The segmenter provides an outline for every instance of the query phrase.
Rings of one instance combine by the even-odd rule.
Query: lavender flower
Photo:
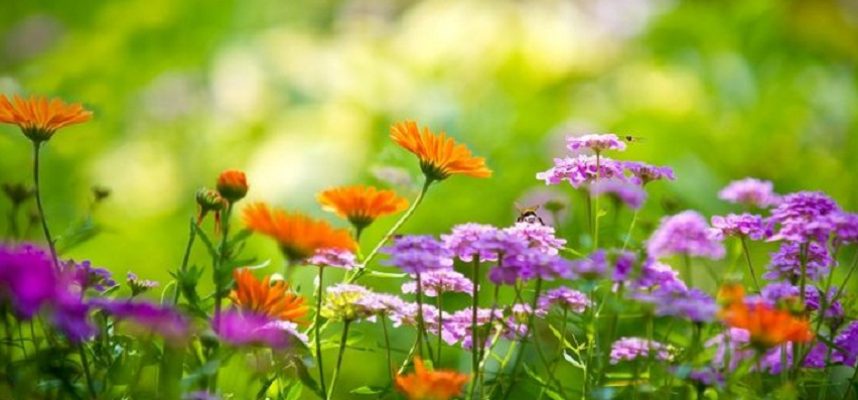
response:
[[[156,281],[139,279],[137,275],[130,271],[127,273],[127,277],[126,281],[132,292],[132,297],[136,296],[140,294],[144,293],[150,289],[157,287],[160,284]]]
[[[537,278],[548,280],[571,277],[571,263],[556,254],[547,254],[537,248],[534,248],[511,255],[505,257],[502,263],[490,270],[489,275],[490,280],[497,284],[513,284],[518,280],[525,281]]]
[[[440,293],[455,292],[464,293],[471,295],[474,289],[474,284],[470,280],[460,273],[453,270],[438,270],[436,271],[431,271],[421,275],[421,285],[423,290],[423,294],[430,297],[435,297]],[[415,293],[417,289],[417,281],[411,281],[403,284],[401,288],[403,293]]]
[[[616,257],[614,272],[612,278],[613,282],[621,282],[626,280],[629,276],[634,268],[634,266],[637,262],[637,256],[635,253],[628,251],[621,251]]]
[[[108,288],[115,286],[116,282],[113,280],[111,272],[106,269],[102,268],[93,267],[90,261],[87,260],[80,263],[76,263],[71,260],[65,263],[64,269],[74,277],[74,281],[85,291],[90,288],[102,293]]]
[[[676,287],[661,287],[650,292],[632,292],[628,295],[634,299],[652,304],[655,308],[654,313],[658,316],[670,316],[684,318],[696,322],[710,322],[714,319],[718,309],[714,299],[710,296],[697,289],[683,290],[676,290]]]
[[[719,192],[719,198],[728,202],[761,208],[766,208],[776,205],[780,202],[780,198],[777,194],[773,192],[773,184],[769,181],[763,181],[753,178],[747,178],[731,182]]]
[[[640,275],[630,285],[632,289],[645,290],[652,290],[658,288],[662,288],[672,291],[679,291],[683,292],[687,290],[687,286],[679,277],[679,273],[668,265],[657,261],[653,259],[648,259],[643,264]]]
[[[704,367],[691,370],[688,374],[688,379],[695,384],[705,387],[720,387],[724,385],[725,379],[722,373],[711,367]]]
[[[582,279],[598,279],[602,277],[606,274],[608,266],[607,256],[605,250],[600,249],[593,252],[586,258],[577,260],[571,263],[572,272],[574,277]]]
[[[713,358],[712,363],[717,369],[731,371],[736,370],[743,360],[751,359],[754,355],[754,350],[749,346],[750,340],[750,334],[747,330],[736,328],[728,328],[724,333],[717,335],[705,343],[706,348],[716,348]]]
[[[838,363],[851,366],[854,366],[858,357],[858,321],[853,321],[844,329],[838,335],[835,340],[838,350],[835,350],[832,356],[832,361]]]
[[[465,262],[471,262],[475,256],[479,257],[482,261],[492,261],[497,260],[498,252],[504,251],[503,240],[501,231],[495,227],[490,225],[473,223],[468,223],[455,226],[450,234],[446,235],[441,235],[441,239],[445,247],[451,251],[456,257]]]
[[[52,263],[50,254],[44,250],[29,244],[23,244],[15,247],[0,245],[0,301],[10,301],[17,315],[25,319],[29,319],[45,305],[54,300],[57,284],[57,277]]]
[[[195,391],[186,394],[182,398],[182,400],[221,400],[220,396],[211,393],[207,391]]]
[[[171,308],[161,306],[146,302],[135,302],[124,300],[94,299],[91,304],[120,320],[125,320],[133,323],[133,330],[140,332],[153,333],[158,334],[173,343],[182,343],[191,335],[189,321],[179,312]]]
[[[507,242],[511,242],[505,250],[503,254],[511,254],[518,250],[523,250],[518,246],[519,240],[527,244],[528,248],[539,250],[547,254],[557,254],[560,248],[565,246],[566,240],[555,236],[555,231],[553,227],[538,224],[522,223],[516,223],[516,224],[502,231],[510,235],[515,239],[507,240]]]
[[[388,316],[396,314],[402,315],[400,314],[407,312],[408,304],[399,297],[391,294],[370,292],[370,293],[365,294],[356,300],[357,305],[370,311],[373,315]]]
[[[640,162],[627,161],[622,163],[622,167],[631,174],[630,181],[641,186],[644,186],[649,183],[656,180],[675,180],[674,172],[671,168],[662,166],[655,166]]]
[[[391,318],[394,327],[405,326],[417,326],[418,304],[414,303],[405,303],[405,306],[395,311],[391,314]],[[429,304],[423,304],[423,317],[424,325],[428,325],[431,322],[437,322],[438,310],[436,307]],[[448,318],[441,318],[445,320]]]
[[[771,262],[762,278],[773,280],[788,280],[796,283],[802,274],[802,266],[801,244],[792,242],[784,242],[778,251],[772,254]],[[831,265],[833,261],[827,249],[824,245],[814,242],[807,244],[807,252],[805,256],[805,271],[809,279],[817,279],[821,277]]]
[[[830,223],[833,227],[835,236],[835,241],[839,244],[853,244],[858,243],[858,214],[854,213],[837,212],[830,215],[829,219]]]
[[[559,287],[547,291],[541,295],[538,301],[538,312],[542,314],[547,314],[554,305],[562,309],[566,309],[576,313],[582,313],[586,308],[590,306],[590,301],[585,294],[576,290],[565,287]]]
[[[624,151],[626,148],[626,143],[622,141],[614,134],[587,134],[589,135],[575,136],[569,136],[566,138],[567,144],[567,148],[572,152],[587,149],[589,149],[596,153],[599,153],[605,150],[611,150]]]
[[[307,264],[323,267],[335,267],[350,270],[356,267],[358,263],[355,254],[348,250],[333,248],[318,249],[315,254],[306,260]]]
[[[753,240],[760,240],[768,237],[772,235],[772,229],[771,225],[758,215],[745,213],[743,214],[729,214],[725,216],[713,216],[711,220],[715,237],[720,240],[727,236],[742,236],[747,237]]]
[[[385,264],[399,267],[402,270],[411,274],[418,274],[434,270],[451,268],[453,264],[452,255],[450,251],[440,242],[433,237],[428,235],[415,235],[413,236],[406,236],[396,239],[393,244],[382,249],[382,251],[390,255],[390,257]]]
[[[442,338],[447,344],[452,345],[461,342],[464,349],[470,349],[472,345],[472,321],[473,317],[471,309],[467,308],[448,315],[443,321],[442,334]],[[500,321],[503,317],[502,311],[497,309],[493,310],[492,309],[478,308],[476,323],[478,331],[482,331],[491,321]],[[483,345],[487,345],[488,338],[494,335],[491,333],[485,336],[486,341]]]
[[[820,192],[798,192],[784,196],[783,200],[772,212],[771,220],[780,225],[780,230],[773,236],[771,240],[784,240],[796,242],[819,241],[823,243],[834,229],[834,227],[827,217],[840,211],[838,205],[831,198]]]
[[[249,346],[256,345],[279,349],[289,347],[294,334],[275,320],[262,315],[243,313],[239,310],[233,309],[221,313],[219,317],[213,324],[215,332],[221,340],[233,346]]]
[[[670,361],[673,359],[671,346],[656,341],[633,337],[623,337],[613,343],[610,354],[610,364],[617,364],[622,361],[632,361],[641,358],[649,358],[651,355],[655,360],[662,361]]]
[[[647,193],[638,185],[614,178],[615,179],[599,180],[590,185],[590,191],[591,195],[596,196],[604,194],[608,194],[620,201],[631,209],[640,209],[647,197]]]
[[[537,173],[536,178],[544,181],[549,185],[555,185],[565,181],[569,183],[575,188],[588,184],[596,180],[616,178],[620,179],[624,178],[623,165],[615,160],[603,157],[599,158],[599,167],[596,166],[596,156],[580,155],[576,157],[554,158],[554,167],[543,172]]]
[[[652,234],[647,243],[647,250],[650,257],[660,258],[676,254],[686,254],[692,256],[700,256],[718,260],[724,256],[725,250],[722,244],[710,234],[710,230],[703,216],[694,211],[685,211],[675,215],[663,218],[657,230]]]

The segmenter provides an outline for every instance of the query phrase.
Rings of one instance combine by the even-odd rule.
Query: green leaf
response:
[[[357,388],[350,391],[351,394],[366,395],[375,395],[383,393],[386,391],[384,387],[368,386],[363,386]]]
[[[195,224],[193,226],[195,231],[205,245],[208,251],[210,256],[215,260],[219,258],[217,249],[209,237],[201,227]]]
[[[565,361],[566,361],[575,367],[580,369],[585,370],[587,369],[586,365],[583,364],[564,351],[563,353],[563,357]]]
[[[403,273],[391,273],[372,270],[366,269],[368,275],[373,277],[391,279],[400,279],[407,278],[409,274]]]
[[[288,391],[285,396],[285,400],[297,400],[301,398],[303,387],[299,382],[295,382],[289,387]]]

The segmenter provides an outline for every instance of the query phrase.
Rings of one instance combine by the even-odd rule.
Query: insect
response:
[[[623,135],[619,137],[621,138],[620,139],[625,141],[629,143],[637,143],[644,142],[646,139],[642,137],[630,135]]]
[[[522,222],[532,224],[536,224],[545,225],[544,221],[541,218],[536,212],[540,207],[540,205],[525,207],[515,204],[516,207],[519,213],[519,215],[516,220],[516,222]]]

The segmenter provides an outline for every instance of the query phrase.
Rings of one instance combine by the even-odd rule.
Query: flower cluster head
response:
[[[536,178],[543,181],[549,185],[555,185],[565,181],[572,185],[572,187],[577,188],[583,185],[592,183],[597,180],[617,178],[624,179],[624,173],[623,164],[610,158],[603,157],[599,158],[597,167],[597,157],[592,155],[579,155],[575,157],[554,158],[554,167],[542,172],[536,174]]]
[[[215,229],[219,230],[221,223],[221,214],[227,206],[227,200],[222,197],[218,191],[211,189],[201,188],[196,192],[195,199],[198,206],[197,224],[200,224],[205,217],[210,213],[213,213],[215,221]]]
[[[101,292],[116,285],[114,280],[110,271],[104,268],[93,267],[89,259],[79,263],[72,261],[65,262],[64,273],[71,275],[72,281],[80,287],[82,291],[92,289]]]
[[[5,123],[17,125],[26,137],[35,143],[40,143],[49,140],[57,130],[63,127],[88,121],[92,116],[92,112],[84,109],[79,103],[67,104],[57,98],[49,100],[44,97],[31,96],[28,100],[15,95],[11,101],[4,95],[0,94],[0,123]]]
[[[245,173],[239,170],[226,170],[219,175],[216,186],[217,190],[221,197],[230,203],[234,203],[245,197],[249,189]]]
[[[605,276],[608,270],[608,259],[606,250],[598,249],[585,258],[573,261],[571,265],[572,272],[574,277],[580,279],[585,279],[594,280]]]
[[[685,211],[675,215],[663,218],[655,232],[651,235],[647,243],[647,251],[650,257],[659,258],[667,256],[681,254],[704,257],[712,259],[721,259],[726,252],[720,241],[713,237],[704,217],[695,211]]]
[[[391,129],[391,139],[403,148],[419,157],[421,169],[429,181],[443,180],[452,175],[465,175],[480,178],[491,177],[492,171],[486,167],[484,157],[474,157],[465,145],[457,143],[443,132],[436,134],[430,131],[428,127],[419,128],[415,121],[406,121],[394,125]]]
[[[727,305],[721,310],[721,317],[728,326],[748,330],[750,337],[750,342],[755,348],[764,350],[788,342],[809,342],[814,336],[808,320],[795,317],[790,312],[777,309],[763,302],[753,302],[749,304],[743,297],[743,291],[739,288],[726,291],[732,293],[726,298]]]
[[[232,301],[237,307],[246,312],[267,317],[272,319],[296,322],[304,318],[308,312],[308,308],[304,303],[304,298],[290,291],[288,283],[284,281],[270,282],[270,276],[265,277],[262,281],[258,280],[248,268],[240,268],[233,271],[233,277],[236,283],[236,288],[232,290],[229,296]]]
[[[55,298],[58,281],[50,254],[41,248],[28,244],[22,244],[17,246],[0,244],[0,304],[11,303],[12,308],[19,317],[29,319],[44,306],[52,302]]]
[[[398,375],[395,380],[395,385],[398,391],[405,395],[408,400],[448,400],[461,395],[463,387],[469,380],[469,376],[450,370],[441,370],[431,371],[425,368],[423,361],[418,357],[413,358],[414,368],[414,373],[406,375]]]
[[[614,271],[612,275],[612,280],[615,282],[622,282],[628,279],[638,261],[637,253],[623,250],[616,254],[614,265]]]
[[[400,297],[393,295],[384,293],[368,292],[356,300],[357,305],[364,308],[374,315],[388,317],[399,316],[413,312],[412,305],[403,301]]]
[[[159,284],[157,281],[141,279],[134,273],[129,271],[126,278],[126,282],[129,288],[131,289],[132,297],[142,294],[149,290],[158,286]]]
[[[655,316],[670,316],[687,319],[694,322],[710,322],[714,320],[718,310],[718,306],[712,297],[696,288],[684,289],[677,286],[663,286],[651,291],[638,291],[632,292],[628,295],[634,299],[653,305]]]
[[[811,279],[820,279],[832,264],[833,260],[825,245],[815,242],[811,242],[804,246],[798,243],[792,242],[783,242],[779,250],[771,255],[771,263],[767,268],[767,272],[762,276],[766,279],[773,280],[787,280],[792,282],[796,282],[802,277],[802,265],[804,262],[804,267],[806,276]]]
[[[805,286],[804,304],[798,304],[801,298],[800,293],[800,288],[788,282],[774,282],[762,288],[760,296],[761,300],[772,306],[800,312],[804,310],[811,311],[819,311],[822,304],[822,290],[813,286]],[[829,292],[825,299],[825,318],[839,321],[844,315],[844,309],[842,303],[835,298],[837,288],[830,288]]]
[[[606,150],[611,150],[624,151],[626,148],[626,143],[619,138],[614,134],[586,134],[588,135],[576,136],[570,136],[566,137],[567,147],[570,151],[590,150],[597,154]]]
[[[322,249],[318,249],[311,257],[306,260],[306,264],[322,267],[329,267],[342,268],[347,270],[351,270],[357,267],[358,263],[355,254],[350,250],[334,248],[324,248]]]
[[[678,272],[666,264],[650,258],[643,263],[640,273],[631,283],[630,287],[637,290],[648,291],[659,289],[675,292],[683,292],[688,289],[685,283],[681,279]]]
[[[559,250],[565,246],[566,240],[555,236],[555,229],[550,226],[520,222],[503,230],[514,237],[506,240],[507,246],[503,254],[512,254],[518,249],[523,249],[515,243],[510,243],[511,240],[525,243],[527,248],[538,250],[547,254],[558,254]]]
[[[711,220],[714,236],[718,239],[722,239],[727,236],[747,237],[753,240],[762,240],[772,235],[772,227],[770,223],[758,215],[746,213],[742,214],[729,214],[725,216],[713,216]]]
[[[276,240],[280,246],[285,256],[292,262],[302,261],[311,256],[319,249],[335,249],[356,250],[357,244],[347,230],[335,228],[323,220],[316,220],[301,214],[287,212],[280,210],[273,210],[267,205],[263,203],[254,203],[244,209],[244,221],[250,230],[261,233]]]
[[[805,191],[789,194],[783,197],[782,202],[772,211],[771,220],[779,225],[780,229],[773,237],[774,240],[783,240],[797,242],[818,241],[825,242],[834,228],[830,221],[830,217],[841,211],[836,202],[826,195],[820,192],[809,192]]]
[[[472,328],[475,322],[479,333],[490,323],[500,321],[503,317],[503,312],[499,309],[478,308],[477,311],[476,321],[473,317],[473,310],[466,308],[450,314],[443,318],[442,338],[447,344],[452,345],[461,342],[462,347],[466,349],[471,349],[473,337]],[[486,341],[481,345],[486,346],[493,333],[491,333],[482,338]]]
[[[221,340],[230,345],[238,347],[249,346],[261,346],[276,349],[282,349],[290,346],[296,339],[306,343],[308,338],[299,332],[296,325],[288,321],[281,321],[261,315],[245,312],[235,309],[222,312],[213,323],[214,331]]]
[[[652,181],[663,180],[675,180],[675,175],[672,168],[664,166],[657,166],[635,161],[626,161],[621,164],[625,170],[630,176],[628,180],[641,186],[645,186]]]
[[[435,297],[442,293],[456,292],[471,295],[474,291],[474,283],[462,274],[451,269],[442,269],[430,271],[420,276],[423,295],[431,297]],[[417,281],[410,281],[403,284],[401,288],[403,293],[415,293],[417,290]]]
[[[93,299],[93,305],[120,320],[130,323],[127,329],[143,334],[156,334],[165,338],[169,343],[180,344],[185,342],[191,334],[191,327],[189,321],[180,313],[174,309],[146,302],[138,302],[126,300]]]
[[[640,209],[646,199],[647,194],[641,186],[618,179],[607,179],[603,180],[599,180],[590,185],[590,195],[597,196],[605,194],[609,195],[614,199],[632,209]]]
[[[385,247],[381,251],[389,255],[386,265],[395,266],[410,274],[420,274],[435,270],[452,268],[453,263],[452,254],[442,243],[430,235],[412,235],[400,237],[393,240],[393,244]]]
[[[404,326],[416,326],[420,307],[417,303],[409,302],[404,304],[401,308],[395,309],[390,315],[394,327]],[[429,330],[437,329],[437,321],[439,312],[438,308],[429,304],[422,304],[422,318],[424,322],[424,326]],[[446,321],[448,318],[443,317],[446,313],[442,315],[442,320]]]
[[[482,261],[496,261],[499,253],[509,253],[525,247],[520,240],[507,234],[502,230],[491,225],[474,223],[464,223],[453,227],[450,234],[441,235],[442,244],[457,258],[465,262],[472,262],[476,256]]]
[[[853,244],[858,243],[858,214],[854,213],[839,212],[830,214],[829,221],[833,228],[836,243],[843,245],[844,244]]]
[[[760,208],[766,208],[777,205],[780,201],[780,196],[773,191],[773,184],[769,181],[764,181],[753,178],[747,178],[731,182],[718,193],[719,198],[728,202]]]
[[[610,364],[617,364],[623,361],[633,361],[639,359],[647,359],[651,357],[655,360],[662,361],[670,361],[673,359],[672,348],[668,345],[652,340],[634,337],[623,337],[613,343],[610,352]]]
[[[357,185],[353,186],[339,187],[326,190],[318,194],[317,198],[323,209],[348,220],[359,231],[368,226],[376,219],[383,216],[390,215],[403,211],[408,207],[408,201],[391,190],[381,190],[368,186]]]
[[[553,306],[564,310],[568,310],[577,313],[582,313],[591,303],[588,297],[582,292],[566,287],[560,287],[551,289],[542,294],[538,300],[538,312],[542,314],[547,314]]]
[[[561,278],[572,278],[572,263],[556,254],[547,253],[537,248],[530,248],[523,251],[505,256],[502,262],[490,270],[489,279],[496,284],[505,284],[510,285],[520,281],[525,281],[536,279],[551,280]]]
[[[327,288],[324,303],[320,311],[322,316],[333,321],[352,321],[370,318],[375,315],[377,311],[372,302],[367,302],[365,298],[373,295],[373,292],[362,286],[354,284],[341,283]]]

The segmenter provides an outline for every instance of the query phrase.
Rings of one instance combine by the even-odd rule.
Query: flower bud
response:
[[[215,190],[204,188],[200,188],[196,193],[196,201],[199,206],[198,223],[202,221],[209,212],[213,212],[215,214],[216,228],[219,227],[221,211],[227,206],[227,201]]]
[[[237,170],[226,170],[219,175],[217,182],[217,190],[223,198],[232,203],[233,203],[244,198],[248,190],[248,186],[244,172]]]

